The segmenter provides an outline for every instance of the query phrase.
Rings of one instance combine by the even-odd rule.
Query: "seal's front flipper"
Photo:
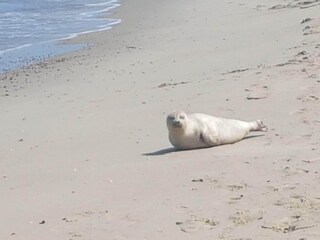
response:
[[[208,133],[207,131],[202,131],[200,134],[200,141],[204,143],[210,147],[220,145],[220,141],[217,136],[214,136],[216,135],[212,133]]]

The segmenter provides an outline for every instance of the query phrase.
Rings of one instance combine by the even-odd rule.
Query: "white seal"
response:
[[[182,111],[173,111],[167,117],[167,125],[169,132],[169,139],[172,145],[177,149],[181,150],[203,148],[211,147],[226,144],[231,144],[241,140],[251,131],[266,131],[267,127],[263,125],[262,121],[260,120],[249,122],[231,119],[220,118],[200,113],[187,114]]]

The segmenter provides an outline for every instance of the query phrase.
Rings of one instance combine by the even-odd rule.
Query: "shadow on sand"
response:
[[[244,140],[252,138],[261,137],[266,135],[264,134],[261,134],[257,135],[253,135],[244,137],[243,141]]]
[[[182,150],[178,150],[174,148],[166,148],[164,149],[158,150],[154,152],[147,153],[143,153],[142,155],[147,156],[156,156],[168,154],[174,152],[184,151]],[[244,137],[243,141],[244,140],[246,140],[252,138],[260,137],[265,136],[264,134],[261,134],[257,135],[253,135]],[[198,149],[190,149],[193,150],[200,150]],[[185,151],[189,151],[190,150],[183,150]]]
[[[152,156],[163,155],[174,152],[175,152],[179,151],[174,148],[166,148],[164,149],[158,150],[154,152],[147,153],[143,153],[142,155],[147,156]]]

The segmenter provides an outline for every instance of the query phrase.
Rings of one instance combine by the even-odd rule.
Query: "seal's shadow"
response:
[[[257,135],[253,135],[244,137],[243,140],[249,139],[252,138],[261,137],[266,135],[264,134],[259,134]]]
[[[166,148],[164,149],[158,150],[154,152],[147,153],[143,153],[142,155],[147,156],[152,156],[163,155],[174,152],[175,152],[179,151],[174,148]]]
[[[143,153],[142,155],[147,156],[155,156],[168,154],[173,152],[188,151],[190,150],[178,150],[174,148],[166,148],[164,149],[158,150],[154,152],[147,153]],[[244,140],[246,140],[252,138],[260,137],[264,136],[264,134],[261,134],[257,135],[253,135],[244,137],[243,141]],[[200,150],[198,149],[191,149],[194,150]],[[220,146],[216,146],[214,147],[218,147]],[[222,144],[221,146],[223,146]]]

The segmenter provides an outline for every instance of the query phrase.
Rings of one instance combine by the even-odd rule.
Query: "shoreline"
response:
[[[99,14],[104,13],[104,16],[96,16],[96,19],[104,18],[106,22],[108,21],[107,25],[103,26],[92,26],[92,30],[84,30],[80,32],[70,33],[65,32],[65,36],[55,37],[48,39],[42,39],[42,41],[35,42],[31,43],[25,43],[21,45],[11,48],[0,50],[0,73],[5,73],[13,71],[18,71],[19,69],[31,67],[31,65],[35,65],[46,61],[55,57],[58,58],[65,54],[80,50],[86,47],[86,44],[76,44],[72,45],[68,44],[63,44],[68,40],[75,38],[81,35],[86,35],[91,33],[109,30],[114,26],[121,23],[121,19],[112,19],[107,17],[112,14],[112,10],[117,8],[122,4],[113,2],[108,2],[107,5],[112,5],[96,12],[92,12],[91,14]]]
[[[300,1],[279,5],[279,1],[263,1],[258,4],[252,0],[243,3],[212,1],[173,1],[127,0],[111,14],[122,18],[122,23],[109,31],[87,34],[65,41],[71,44],[86,43],[89,48],[52,59],[32,67],[0,76],[0,106],[3,112],[0,116],[0,151],[2,156],[0,178],[2,213],[6,218],[0,231],[0,239],[67,239],[213,239],[254,239],[265,240],[286,238],[299,239],[316,239],[320,237],[319,196],[319,130],[319,45],[317,41],[320,23],[317,16],[320,6]],[[186,151],[173,151],[168,139],[165,118],[169,111],[179,108],[188,112],[201,112],[222,117],[246,120],[262,119],[270,130],[264,135],[248,138],[235,144],[206,149]]]

